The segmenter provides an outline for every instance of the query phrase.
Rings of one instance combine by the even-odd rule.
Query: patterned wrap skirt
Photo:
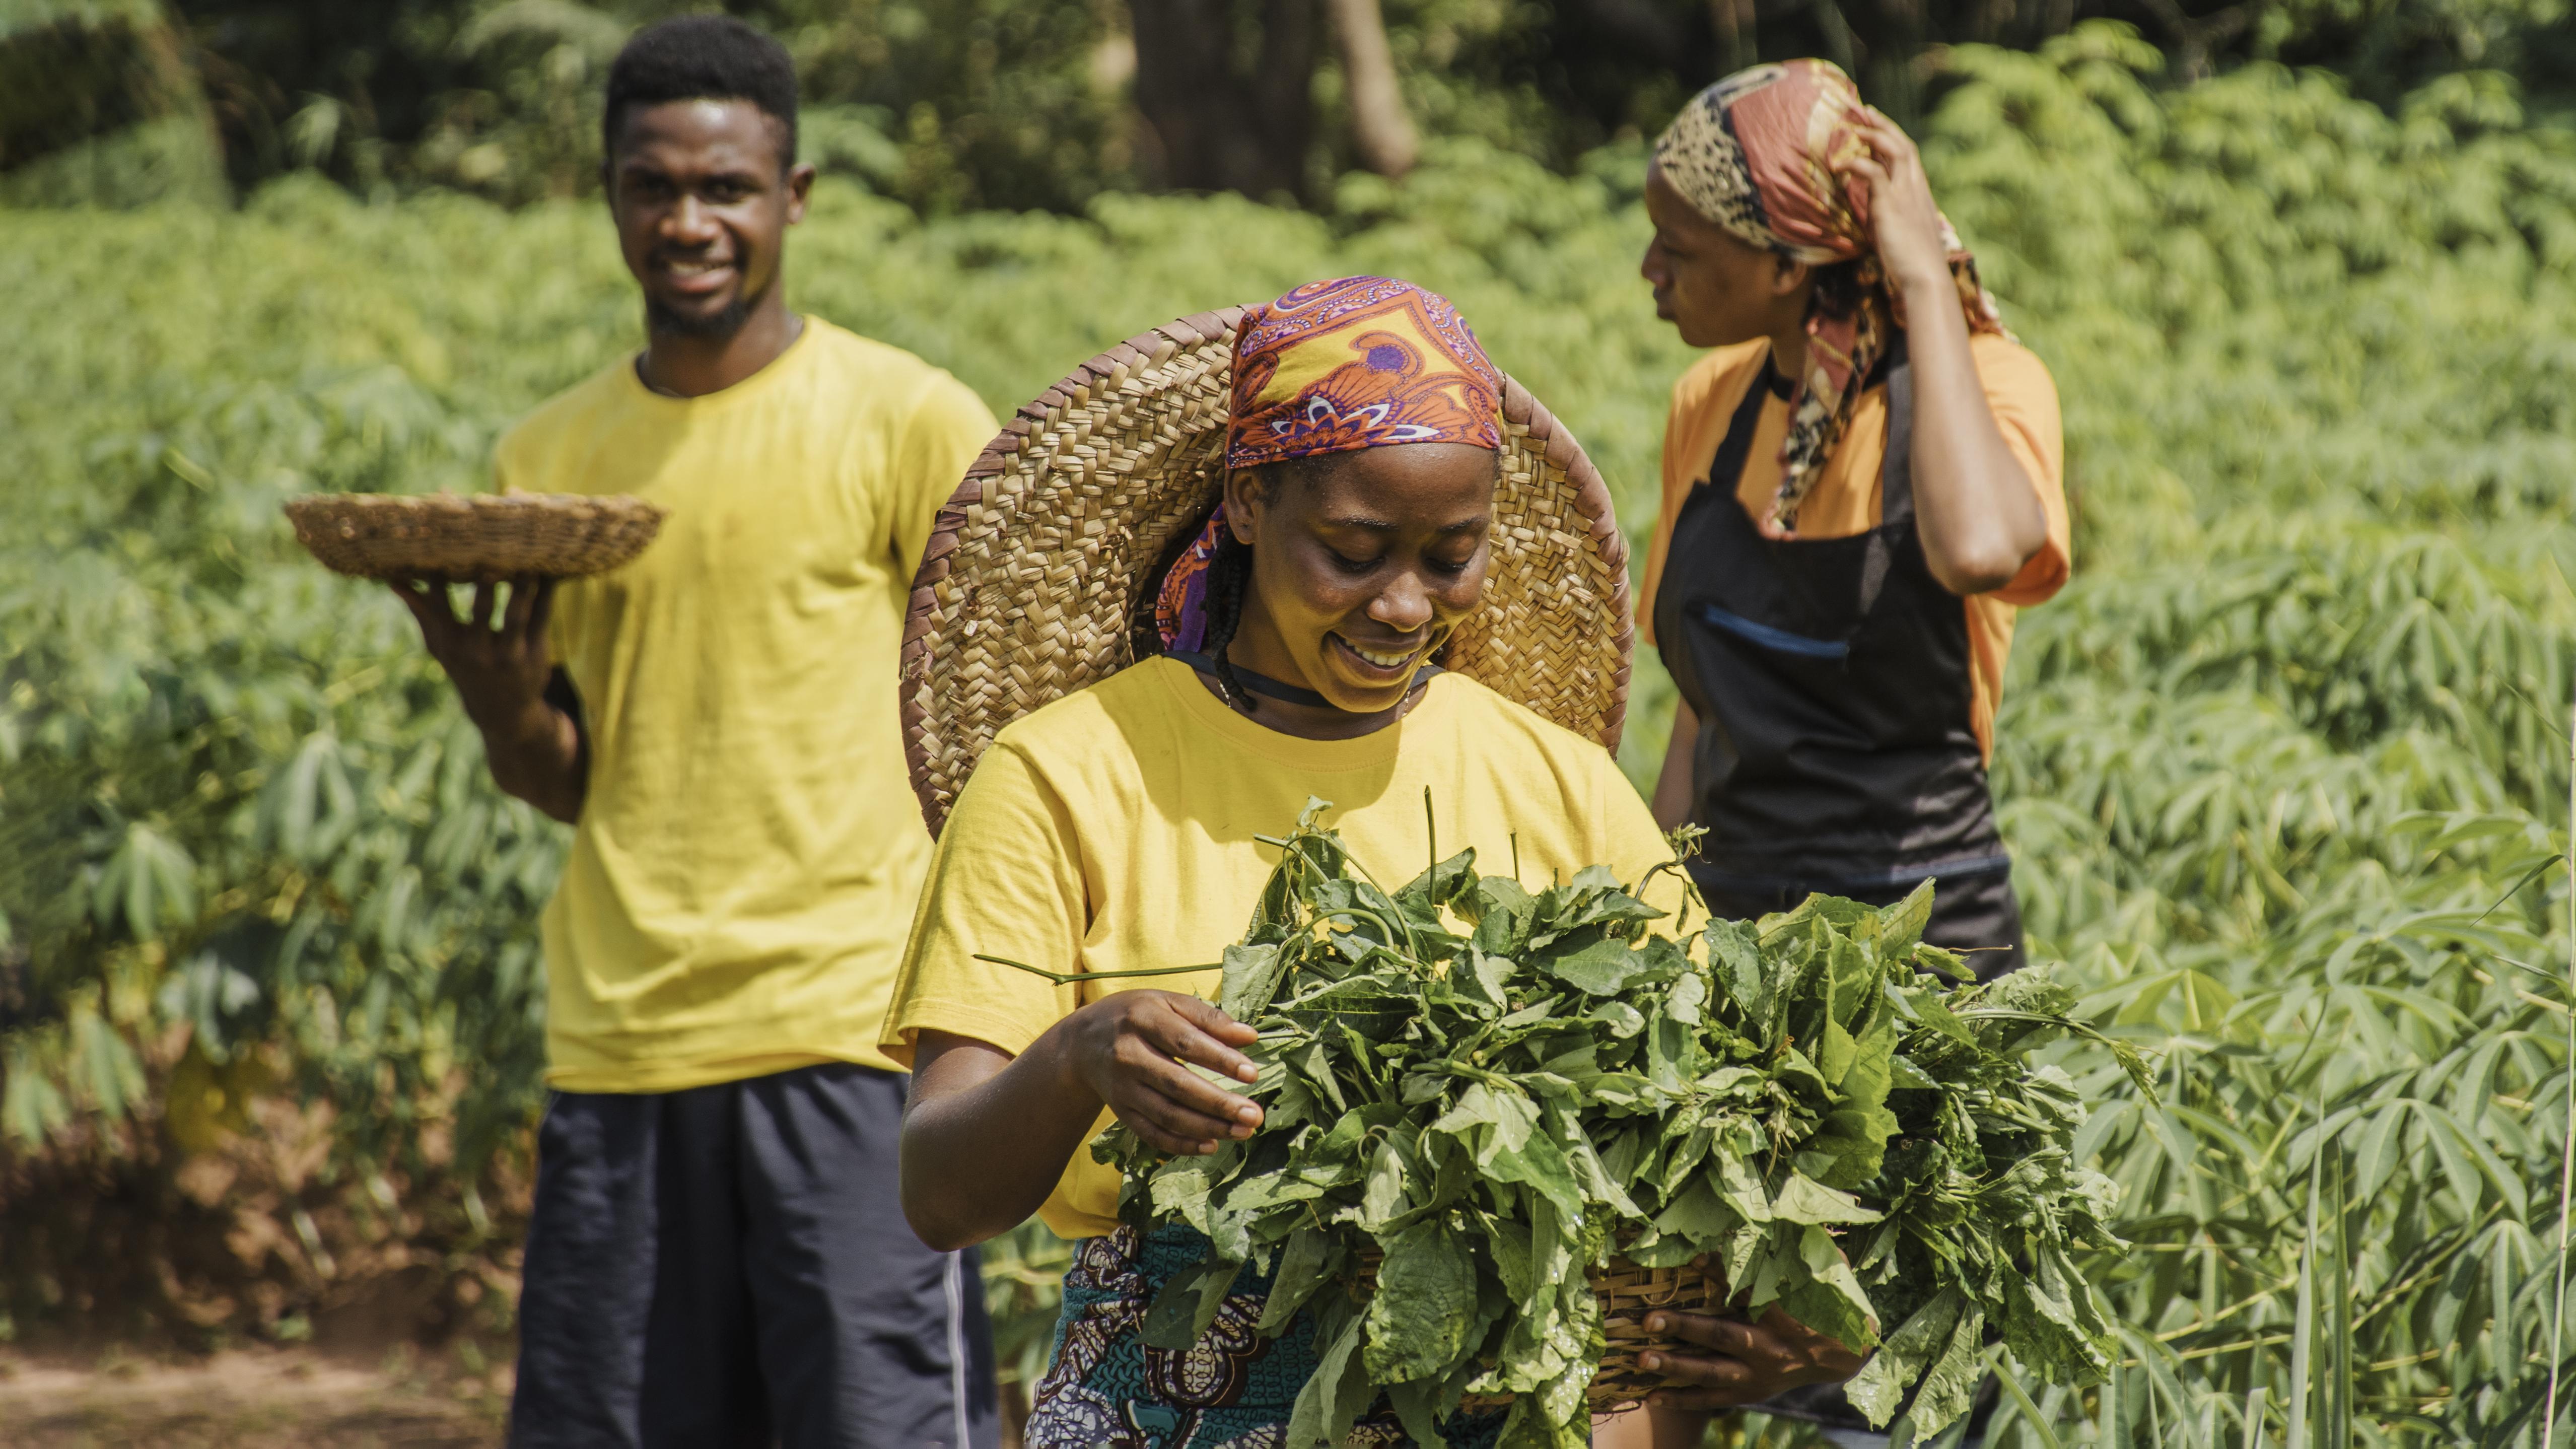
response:
[[[1050,1365],[1038,1388],[1024,1434],[1028,1449],[1280,1449],[1296,1396],[1318,1367],[1311,1314],[1302,1310],[1279,1338],[1264,1340],[1254,1333],[1271,1289],[1270,1277],[1249,1264],[1241,1271],[1208,1332],[1184,1352],[1148,1348],[1139,1336],[1146,1311],[1167,1279],[1201,1261],[1208,1240],[1190,1228],[1174,1225],[1143,1233],[1130,1225],[1080,1243],[1066,1279]],[[1492,1449],[1506,1414],[1498,1411],[1454,1415],[1440,1426],[1450,1449]],[[1392,1449],[1412,1442],[1382,1401],[1347,1442],[1372,1449]]]

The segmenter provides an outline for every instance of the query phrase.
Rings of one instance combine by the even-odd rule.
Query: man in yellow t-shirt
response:
[[[973,392],[919,358],[786,310],[778,281],[785,227],[800,218],[814,169],[794,164],[795,78],[783,49],[734,19],[695,16],[640,32],[610,72],[605,127],[609,208],[646,303],[649,345],[545,404],[500,441],[495,472],[505,492],[639,495],[668,511],[656,543],[623,569],[566,584],[516,579],[502,608],[487,587],[461,622],[438,587],[400,586],[482,734],[502,788],[576,827],[562,880],[544,918],[550,1086],[520,1312],[522,1346],[511,1433],[513,1445],[992,1446],[997,1436],[980,1287],[971,1254],[932,1252],[906,1226],[894,1188],[904,1077],[877,1040],[930,848],[906,781],[895,697],[903,610],[935,513],[996,427]]]

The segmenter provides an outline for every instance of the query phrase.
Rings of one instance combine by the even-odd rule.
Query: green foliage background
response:
[[[2086,26],[2035,54],[1960,47],[1925,142],[1942,198],[2065,398],[2077,581],[2021,624],[1996,775],[2035,946],[2064,960],[2091,1016],[2158,1055],[2157,1100],[2101,1071],[2086,1147],[2125,1183],[2127,1253],[2105,1263],[2131,1361],[2106,1389],[2005,1410],[2020,1441],[2240,1442],[2242,1415],[2370,1440],[2533,1439],[2551,1334],[2570,1027],[2565,832],[2576,378],[2576,146],[2493,75],[2451,74],[2381,110],[2328,76],[2257,65],[2183,89],[2150,86],[2157,53],[2115,26]],[[487,785],[476,745],[394,603],[309,565],[276,510],[307,489],[473,489],[506,422],[637,342],[636,309],[601,216],[577,201],[507,211],[452,193],[367,205],[316,179],[263,187],[239,211],[0,212],[0,290],[27,300],[0,375],[0,881],[0,1197],[35,1164],[208,1151],[269,1077],[330,1111],[326,1153],[278,1211],[414,1212],[459,1253],[489,1239],[537,1102],[542,1000],[532,931],[562,836]],[[830,180],[791,252],[796,304],[944,363],[1004,412],[1105,344],[1176,315],[1359,269],[1401,274],[1454,296],[1494,352],[1587,441],[1636,535],[1651,519],[1665,390],[1690,357],[1653,319],[1633,267],[1644,238],[1635,147],[1595,150],[1568,176],[1480,142],[1447,139],[1405,185],[1347,177],[1324,212],[1102,192],[1079,215],[919,214]],[[1043,1352],[1050,1246],[1029,1231],[994,1269],[1008,1353]],[[60,1322],[77,1308],[0,1248],[0,1327]],[[1648,656],[1625,759],[1641,780],[1663,745],[1670,691]],[[330,1276],[308,1266],[295,1289],[216,1315],[227,1332],[275,1333]]]
[[[252,189],[294,169],[316,169],[371,197],[447,187],[511,203],[586,193],[595,184],[601,80],[620,42],[637,27],[684,11],[723,8],[777,35],[796,57],[804,99],[808,160],[928,214],[996,207],[1076,212],[1103,192],[1171,183],[1136,97],[1175,78],[1138,75],[1127,0],[611,0],[9,0],[0,4],[0,200],[131,200]],[[2566,107],[2576,28],[2565,0],[1621,0],[1384,0],[1380,8],[1409,111],[1430,135],[1473,137],[1567,171],[1592,147],[1659,128],[1694,88],[1754,60],[1818,54],[1845,65],[1870,99],[1908,125],[1922,119],[1946,87],[1942,49],[1959,43],[2034,48],[2086,21],[2110,18],[2143,26],[2184,80],[2251,61],[2329,68],[2384,106],[2443,76],[2490,72],[2510,77],[2546,107]],[[1327,39],[1310,78],[1318,123],[1300,159],[1317,192],[1355,164],[1340,58]],[[1247,50],[1273,25],[1323,23],[1317,0],[1204,0]]]

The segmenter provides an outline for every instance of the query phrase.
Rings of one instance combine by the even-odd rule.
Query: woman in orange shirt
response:
[[[2015,608],[2048,599],[2066,579],[2069,557],[2057,398],[2044,366],[2010,337],[1930,192],[1915,145],[1827,62],[1802,60],[1739,72],[1696,96],[1658,142],[1645,197],[1656,230],[1642,266],[1661,316],[1709,354],[1676,385],[1663,462],[1663,498],[1638,610],[1682,695],[1653,806],[1659,823],[1708,829],[1692,873],[1713,911],[1744,918],[1789,907],[1814,890],[1883,904],[1936,880],[1929,940],[1964,951],[1987,977],[2021,964],[2021,924],[1986,782],[1993,721]],[[1718,1357],[1677,1362],[1669,1370],[1701,1387],[1662,1394],[1654,1443],[1697,1443],[1700,1412],[1752,1401],[1752,1375],[1711,1335]],[[1762,1405],[1849,1434],[1867,1427],[1833,1388]]]

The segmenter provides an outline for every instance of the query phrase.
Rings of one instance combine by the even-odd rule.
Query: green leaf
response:
[[[1284,1333],[1296,1315],[1342,1265],[1344,1255],[1334,1238],[1323,1228],[1308,1226],[1293,1231],[1284,1244],[1273,1277],[1272,1288],[1255,1329],[1264,1337],[1275,1338]]]
[[[1476,1269],[1468,1250],[1445,1225],[1419,1221],[1385,1242],[1377,1289],[1370,1299],[1365,1364],[1371,1381],[1380,1385],[1438,1378],[1447,1372],[1470,1345],[1464,1339],[1476,1312]]]
[[[1884,1341],[1845,1388],[1846,1397],[1875,1425],[1884,1425],[1892,1419],[1907,1395],[1948,1349],[1966,1306],[1965,1297],[1956,1287],[1940,1291]]]
[[[1823,1185],[1792,1169],[1770,1201],[1769,1214],[1780,1221],[1804,1224],[1831,1225],[1867,1224],[1879,1221],[1881,1214],[1862,1205],[1849,1194]]]
[[[1269,1008],[1290,963],[1277,944],[1228,946],[1223,953],[1223,979],[1218,1007],[1236,1021],[1250,1022]]]
[[[1907,1413],[1919,1433],[1927,1436],[1939,1432],[1970,1409],[1983,1371],[1983,1314],[1981,1306],[1970,1302],[1963,1311],[1940,1358],[1924,1374]]]
[[[1222,1259],[1211,1249],[1199,1262],[1168,1277],[1144,1316],[1140,1338],[1150,1347],[1176,1352],[1186,1351],[1208,1331],[1243,1266],[1241,1262]]]
[[[1552,962],[1549,968],[1554,975],[1590,995],[1609,996],[1622,990],[1649,963],[1624,940],[1612,937],[1598,940]]]
[[[1296,1449],[1338,1444],[1366,1407],[1374,1391],[1360,1358],[1366,1319],[1356,1310],[1342,1309],[1335,1316],[1339,1322],[1318,1322],[1316,1368],[1293,1404],[1285,1442]]]

